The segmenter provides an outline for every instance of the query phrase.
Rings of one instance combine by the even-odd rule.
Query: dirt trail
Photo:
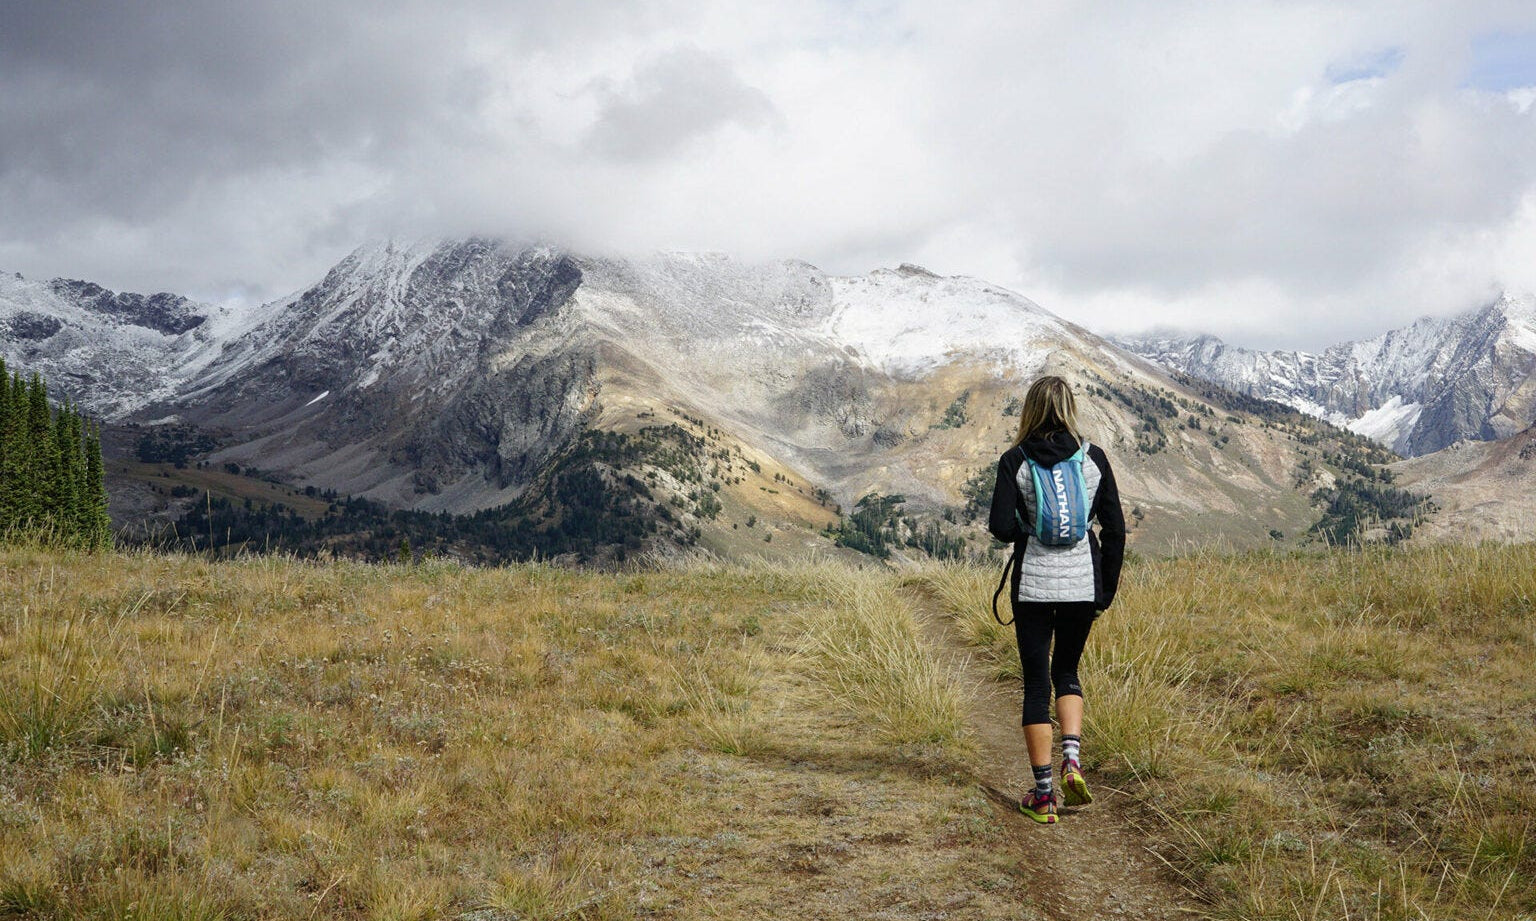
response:
[[[1015,807],[1027,781],[1032,783],[1027,750],[1019,723],[1020,701],[1016,690],[991,678],[986,668],[974,662],[950,621],[928,599],[919,597],[928,639],[941,654],[958,664],[965,662],[965,674],[973,692],[970,720],[979,742],[978,772],[982,787],[1018,847],[1019,858],[1036,894],[1036,906],[1052,921],[1085,921],[1092,918],[1187,919],[1200,912],[1199,902],[1169,879],[1170,872],[1125,819],[1130,797],[1088,776],[1094,800],[1089,806],[1062,809],[1059,823],[1044,826],[1022,816]]]

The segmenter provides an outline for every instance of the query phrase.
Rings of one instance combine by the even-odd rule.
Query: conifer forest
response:
[[[112,544],[98,428],[68,401],[56,406],[49,402],[45,380],[35,373],[27,377],[10,369],[0,359],[0,540],[26,539],[87,549],[102,549]]]

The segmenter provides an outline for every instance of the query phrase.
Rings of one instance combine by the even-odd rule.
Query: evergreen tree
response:
[[[33,510],[28,498],[32,487],[31,454],[27,423],[30,404],[30,390],[18,371],[12,373],[6,422],[8,431],[7,469],[4,477],[8,492],[9,528],[24,527]]]
[[[86,514],[83,525],[86,546],[91,549],[108,549],[112,545],[111,526],[108,508],[108,498],[104,483],[104,467],[102,459],[99,431],[92,427],[85,432],[84,443],[85,474],[83,484],[84,500],[82,504]]]
[[[66,401],[63,405],[52,410],[51,444],[47,460],[51,467],[48,486],[50,493],[47,498],[49,524],[62,541],[73,543],[79,518],[77,482],[82,478],[78,462],[81,456],[72,406]]]
[[[14,524],[14,491],[15,473],[11,466],[15,452],[13,445],[13,390],[10,373],[0,358],[0,536],[7,534]]]
[[[18,475],[14,485],[17,491],[17,523],[25,529],[46,529],[50,518],[48,504],[51,497],[56,494],[52,479],[55,465],[51,456],[56,446],[52,438],[52,420],[45,387],[40,376],[34,373],[26,384],[25,406],[18,407],[21,432],[19,442]]]
[[[99,431],[89,426],[78,407],[66,401],[56,408],[49,403],[45,381],[36,372],[26,379],[0,362],[0,538],[23,535],[91,549],[110,547],[111,539]]]
[[[86,428],[85,419],[78,406],[74,406],[70,414],[69,424],[70,450],[70,484],[73,512],[71,528],[82,546],[92,545],[91,535],[94,519],[88,480],[88,467],[87,446],[85,442]]]

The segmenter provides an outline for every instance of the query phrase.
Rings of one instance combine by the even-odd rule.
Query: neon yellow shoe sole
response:
[[[1019,803],[1019,811],[1025,816],[1038,823],[1045,824],[1054,824],[1058,822],[1058,817],[1054,797],[1044,798],[1038,801],[1032,796],[1027,796]]]
[[[1078,806],[1090,804],[1093,799],[1083,776],[1079,771],[1073,771],[1063,770],[1062,785],[1064,792],[1064,797],[1063,801],[1065,806]]]

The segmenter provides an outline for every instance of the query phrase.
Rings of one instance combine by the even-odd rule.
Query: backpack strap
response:
[[[1034,531],[1033,527],[1024,521],[1019,505],[1015,504],[1014,517],[1020,528],[1021,534],[1020,539],[1015,542],[1015,549],[1004,566],[1000,580],[992,600],[992,611],[995,621],[1002,626],[1012,625],[1013,620],[1003,621],[998,612],[998,601],[1005,588],[1009,585],[1019,565],[1025,543]],[[1013,450],[1019,451],[1021,458],[1021,467],[1033,468],[1033,462],[1023,450],[1021,446],[1015,446]],[[1032,472],[1031,479],[1036,480]]]
[[[1082,466],[1094,462],[1087,456],[1092,444],[1084,438],[1076,455],[1078,467],[1078,473],[1076,484],[1084,515],[1085,537],[1093,522],[1093,512],[1086,486],[1086,478],[1082,473]]]
[[[1014,552],[1004,566],[1001,578],[992,600],[992,611],[995,621],[1002,626],[1007,626],[1013,623],[1012,618],[1005,622],[999,617],[997,605],[999,598],[1011,581],[1013,573],[1017,570],[1022,552],[1022,548],[1027,537],[1016,543]]]
[[[1038,537],[1042,535],[1042,523],[1046,500],[1044,478],[1046,469],[1026,454],[1025,462],[1028,466],[1035,505],[1034,520],[1025,527],[1025,531]]]

